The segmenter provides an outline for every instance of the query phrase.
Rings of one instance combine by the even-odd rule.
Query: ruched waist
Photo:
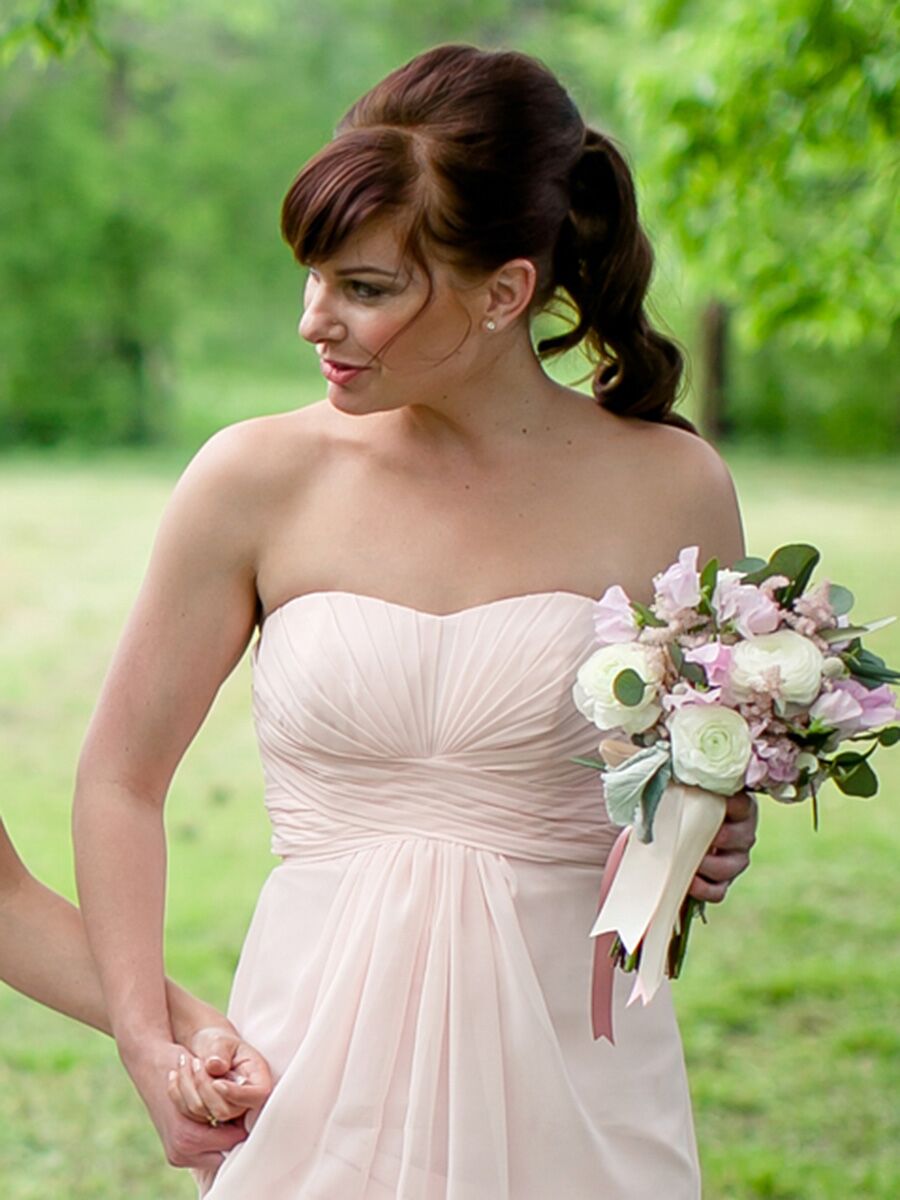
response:
[[[592,821],[585,817],[554,820],[542,814],[499,812],[473,796],[467,799],[456,796],[450,805],[446,796],[439,798],[397,790],[383,797],[383,803],[354,804],[352,796],[305,795],[271,786],[267,789],[266,802],[272,826],[272,850],[281,857],[317,860],[337,857],[382,843],[415,840],[452,844],[527,861],[601,867],[617,832],[599,817]]]

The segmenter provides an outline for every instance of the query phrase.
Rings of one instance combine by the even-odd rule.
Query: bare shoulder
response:
[[[735,489],[729,470],[716,449],[698,435],[678,427],[602,413],[603,420],[595,425],[596,437],[591,453],[597,487],[604,493],[595,499],[617,512],[623,535],[640,541],[649,560],[666,565],[683,546],[698,544],[703,560],[716,556],[723,564],[735,561],[744,554],[741,521]]]
[[[701,561],[716,555],[722,563],[732,563],[744,555],[744,544],[741,520],[735,486],[728,467],[716,449],[700,436],[674,426],[636,422],[628,422],[642,427],[632,431],[640,452],[657,519],[679,545],[698,544],[701,551]]]
[[[322,404],[316,404],[299,411],[250,419],[225,427],[208,440],[197,452],[184,471],[175,489],[170,507],[175,513],[191,516],[227,535],[233,546],[242,535],[252,537],[260,521],[271,516],[273,507],[291,500],[320,465],[329,434]]]
[[[286,476],[295,481],[307,469],[315,465],[328,435],[328,427],[323,404],[316,404],[298,411],[249,419],[226,427],[219,431],[202,446],[184,472],[182,480],[200,489],[220,490],[237,504],[277,489],[283,484]]]

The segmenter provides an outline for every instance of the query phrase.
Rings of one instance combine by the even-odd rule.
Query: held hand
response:
[[[260,1109],[271,1092],[272,1080],[268,1064],[259,1052],[242,1040],[231,1026],[209,1026],[194,1033],[190,1041],[190,1054],[182,1054],[178,1067],[168,1073],[168,1095],[180,1113],[193,1121],[209,1124],[211,1118],[218,1123],[230,1122],[250,1111]]]
[[[723,900],[730,885],[749,865],[751,849],[755,842],[758,817],[758,808],[755,798],[747,792],[740,792],[728,798],[725,818],[708,852],[702,861],[691,886],[689,894],[699,900],[716,903]]]
[[[172,1166],[215,1170],[221,1166],[222,1155],[248,1136],[242,1123],[213,1126],[206,1120],[202,1124],[177,1110],[167,1093],[167,1076],[172,1071],[178,1071],[180,1057],[188,1058],[183,1047],[167,1042],[161,1042],[142,1050],[139,1056],[123,1056],[123,1061],[145,1104],[161,1139],[167,1160]]]

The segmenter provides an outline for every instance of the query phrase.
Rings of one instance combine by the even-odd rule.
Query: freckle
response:
[[[521,431],[523,434],[527,434],[528,430],[524,426],[521,430]]]
[[[573,444],[573,443],[572,439],[567,439],[566,444],[570,446]]]
[[[468,484],[464,484],[465,490],[470,490],[470,485]]]

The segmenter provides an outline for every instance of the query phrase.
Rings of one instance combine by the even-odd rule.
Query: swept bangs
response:
[[[400,129],[377,127],[343,131],[305,164],[289,188],[281,210],[281,232],[297,260],[303,264],[326,260],[339,250],[349,236],[375,217],[403,212],[410,222],[403,242],[414,254],[424,216],[423,170],[417,158],[414,136]]]

